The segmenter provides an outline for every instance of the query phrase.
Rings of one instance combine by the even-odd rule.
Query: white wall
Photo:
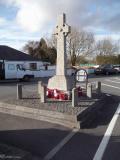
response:
[[[42,77],[50,77],[55,75],[56,73],[56,69],[55,68],[57,67],[53,66],[49,66],[48,69],[49,70],[40,70],[39,76]],[[67,75],[71,76],[72,74],[73,72],[74,74],[74,70],[72,69],[67,69]]]

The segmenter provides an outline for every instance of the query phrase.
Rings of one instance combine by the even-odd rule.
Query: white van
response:
[[[40,66],[44,65],[41,63],[43,62],[33,62],[35,61],[30,62],[14,61],[5,61],[3,62],[4,63],[0,62],[0,79],[22,79],[27,80],[31,78],[38,77],[40,76]]]
[[[4,62],[0,62],[0,79],[18,79],[27,81],[28,80],[32,78],[39,77],[50,77],[54,75],[55,75],[55,69],[49,69],[49,67],[46,71],[46,66],[44,62],[38,61],[2,61]]]

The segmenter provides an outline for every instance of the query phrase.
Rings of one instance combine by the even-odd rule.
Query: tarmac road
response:
[[[102,91],[108,94],[108,100],[94,121],[90,126],[75,132],[70,138],[69,134],[73,132],[69,129],[62,126],[49,123],[18,117],[0,113],[0,142],[1,142],[21,148],[30,152],[34,155],[41,156],[39,157],[55,160],[68,160],[66,159],[73,160],[92,160],[98,150],[107,128],[108,128],[111,121],[120,101],[120,76],[99,76],[95,77],[91,77],[88,81],[95,83],[95,81],[102,81]],[[117,119],[111,135],[105,150],[102,159],[104,160],[108,159],[111,160],[116,159],[114,160],[120,159],[119,151],[120,145],[120,119],[119,114]],[[0,85],[0,100],[7,97],[16,95],[16,83],[9,83]],[[37,87],[37,83],[31,84],[30,83],[25,86],[26,92],[32,92],[36,91]],[[61,148],[61,144],[63,144]],[[99,156],[98,158],[97,160],[99,160]]]

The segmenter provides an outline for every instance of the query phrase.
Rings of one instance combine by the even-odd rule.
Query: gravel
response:
[[[72,101],[62,101],[51,99],[47,99],[47,102],[45,103],[41,103],[40,101],[39,94],[37,94],[37,92],[35,93],[30,94],[32,93],[30,93],[24,94],[22,99],[18,100],[16,98],[10,97],[6,99],[3,99],[2,102],[3,102],[16,105],[28,107],[33,108],[41,109],[46,110],[50,110],[64,113],[71,114],[78,114],[84,110],[91,106],[95,103],[102,98],[102,94],[101,96],[96,96],[98,95],[94,94],[92,99],[89,99],[84,96],[84,97],[79,98],[79,102],[77,107],[72,107],[71,102]]]

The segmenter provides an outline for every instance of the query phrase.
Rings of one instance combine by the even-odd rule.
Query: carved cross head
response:
[[[66,23],[66,16],[64,13],[58,17],[58,23],[55,30],[55,34],[57,37],[62,36],[67,36],[70,32],[70,25],[69,27]]]

